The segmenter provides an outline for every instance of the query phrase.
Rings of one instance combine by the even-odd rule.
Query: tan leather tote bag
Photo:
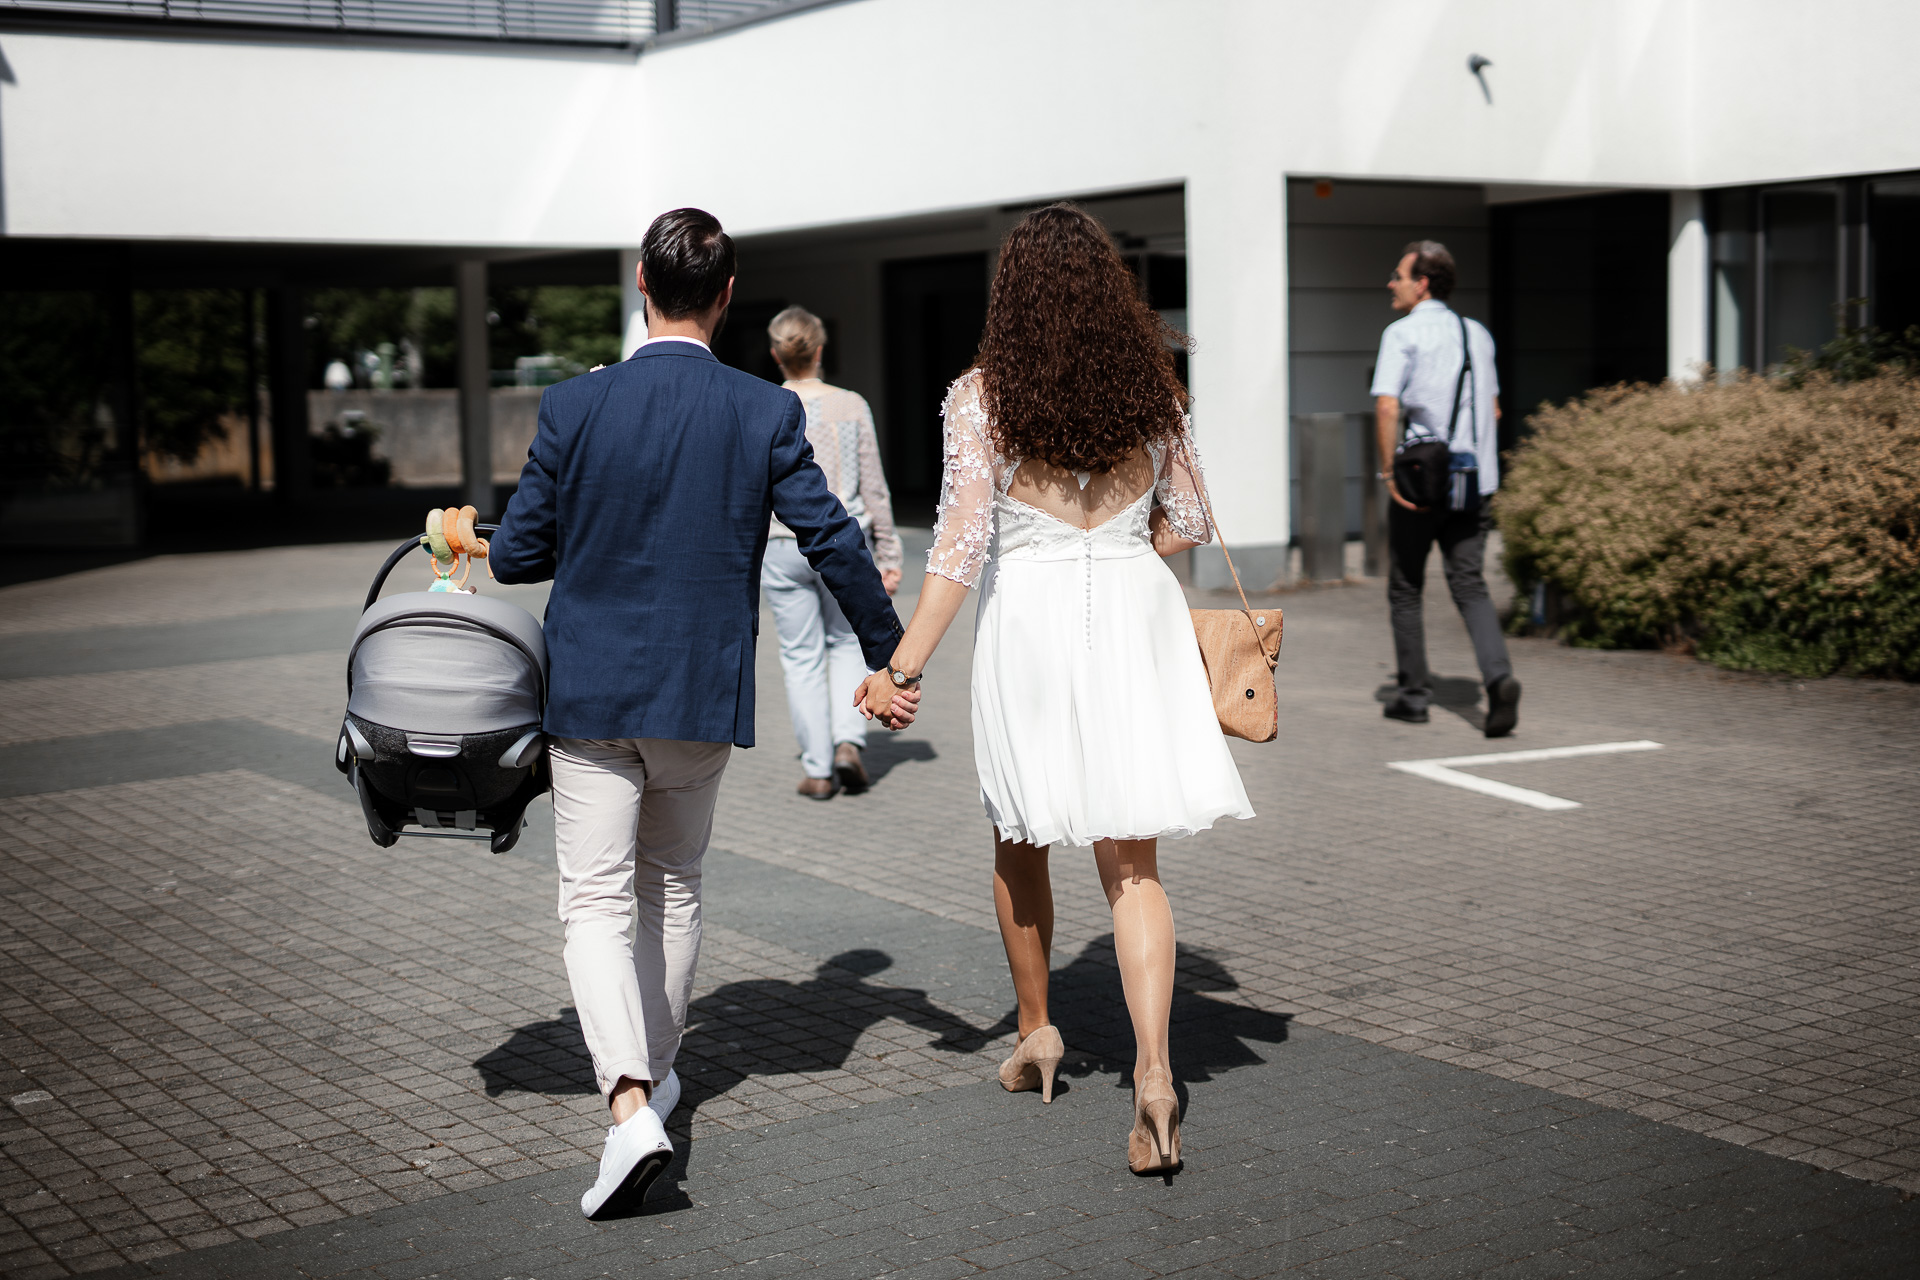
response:
[[[1218,541],[1242,601],[1243,610],[1189,610],[1208,679],[1214,707],[1223,734],[1254,742],[1269,742],[1278,738],[1277,694],[1273,675],[1283,637],[1283,612],[1277,608],[1255,611],[1250,607],[1213,513],[1203,477],[1189,450],[1188,462],[1213,535]]]

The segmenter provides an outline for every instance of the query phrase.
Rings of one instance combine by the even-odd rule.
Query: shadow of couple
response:
[[[871,982],[894,963],[884,951],[865,949],[840,953],[821,963],[810,980],[756,979],[726,984],[690,1003],[681,1061],[698,1060],[701,1069],[682,1073],[684,1106],[689,1112],[748,1077],[842,1070],[863,1034],[890,1017],[932,1034],[929,1048],[971,1054],[1017,1029],[1017,1010],[1010,1010],[990,1026],[978,1026],[933,1004],[923,990]],[[1290,1015],[1256,1010],[1214,997],[1239,987],[1223,964],[1207,950],[1179,945],[1170,1021],[1175,1073],[1179,1082],[1207,1081],[1216,1072],[1265,1061],[1248,1044],[1285,1042]],[[1051,974],[1050,1013],[1070,1049],[1061,1073],[1071,1078],[1131,1070],[1134,1049],[1110,933],[1088,943],[1072,961]],[[567,1007],[554,1019],[524,1026],[475,1062],[490,1097],[514,1090],[570,1096],[597,1092],[576,1012]]]

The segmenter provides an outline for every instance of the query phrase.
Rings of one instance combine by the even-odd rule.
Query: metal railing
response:
[[[688,31],[729,24],[763,10],[786,7],[781,0],[0,0],[0,12],[190,24],[289,28],[337,32],[370,33],[636,46],[667,30]]]

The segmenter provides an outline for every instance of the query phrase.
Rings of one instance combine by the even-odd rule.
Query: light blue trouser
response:
[[[769,538],[761,580],[777,626],[789,708],[806,776],[816,778],[830,777],[835,746],[843,742],[865,747],[867,723],[853,704],[854,693],[869,673],[857,637],[828,588],[798,550],[795,538]]]

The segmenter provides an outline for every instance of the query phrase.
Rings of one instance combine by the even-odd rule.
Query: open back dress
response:
[[[1021,460],[998,453],[980,397],[977,371],[954,382],[943,407],[945,452],[942,491],[928,571],[980,590],[972,674],[972,725],[983,804],[1001,839],[1041,845],[1184,836],[1210,827],[1221,818],[1254,816],[1213,709],[1198,646],[1181,587],[1152,545],[1149,520],[1156,502],[1178,536],[1204,544],[1212,535],[1194,480],[1190,428],[1184,421],[1178,446],[1149,445],[1155,483],[1097,528],[1082,528],[1008,494]]]

